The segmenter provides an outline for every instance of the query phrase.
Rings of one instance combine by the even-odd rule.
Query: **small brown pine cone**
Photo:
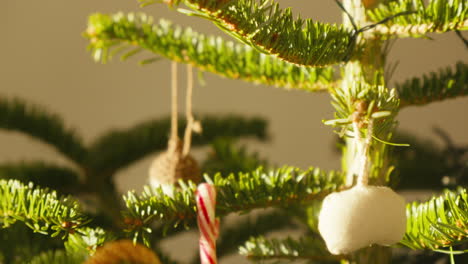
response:
[[[161,264],[161,263],[157,256],[148,248],[142,245],[138,244],[133,244],[133,242],[129,240],[117,240],[119,241],[108,242],[103,246],[97,249],[94,255],[87,260],[84,264],[116,264],[120,263],[143,264]]]

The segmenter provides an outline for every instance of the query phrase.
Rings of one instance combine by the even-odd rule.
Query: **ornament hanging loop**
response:
[[[192,132],[201,132],[201,127],[200,123],[196,121],[193,115],[192,107],[193,97],[193,68],[191,64],[187,64],[187,79],[186,102],[186,115],[187,123],[184,136],[183,144],[183,148],[182,152],[183,156],[187,156],[190,151],[192,135]]]
[[[368,184],[370,172],[371,167],[369,154],[370,146],[372,142],[373,128],[373,120],[374,119],[370,118],[367,125],[367,131],[364,139],[361,135],[360,128],[362,120],[356,120],[358,119],[353,120],[354,140],[356,141],[357,151],[357,161],[359,165],[357,171],[358,175],[357,176],[357,185],[363,186],[367,186]]]
[[[178,103],[177,74],[178,76],[177,69],[177,62],[173,61],[171,63],[171,131],[170,138],[168,144],[168,151],[172,152],[176,152],[179,147],[180,149],[180,144],[181,144],[180,140],[178,136]]]
[[[178,90],[177,75],[178,77],[177,68],[177,62],[172,61],[171,66],[171,131],[170,138],[168,144],[168,150],[172,152],[182,151],[182,155],[185,157],[189,154],[191,145],[192,131],[197,132],[201,131],[201,127],[200,123],[196,121],[193,115],[192,107],[193,95],[193,68],[191,64],[187,64],[187,79],[186,102],[186,116],[187,122],[184,134],[183,142],[178,136]]]

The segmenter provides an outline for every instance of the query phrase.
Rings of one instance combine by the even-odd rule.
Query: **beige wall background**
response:
[[[183,25],[191,25],[199,31],[223,35],[216,27],[200,19],[180,15],[162,5],[154,5],[141,9],[136,0],[65,1],[55,0],[29,1],[1,0],[0,5],[0,96],[17,96],[43,105],[62,116],[68,125],[77,129],[87,142],[111,128],[124,128],[144,120],[169,114],[169,62],[164,60],[145,67],[138,66],[136,58],[123,63],[117,60],[105,65],[95,64],[86,50],[87,41],[80,36],[86,26],[87,16],[94,12],[112,13],[119,11],[143,11],[157,18],[166,18]],[[272,139],[268,144],[251,143],[251,148],[260,151],[261,155],[278,164],[287,164],[301,167],[316,166],[327,169],[339,169],[340,160],[332,148],[334,135],[331,128],[323,125],[321,120],[333,117],[329,96],[325,94],[313,94],[296,91],[287,91],[262,85],[257,86],[241,81],[225,79],[211,74],[206,74],[207,86],[196,86],[194,101],[195,111],[203,113],[234,113],[263,116],[269,120]],[[433,35],[434,40],[420,39],[398,39],[391,52],[391,61],[401,62],[392,80],[397,81],[453,64],[458,60],[468,61],[468,54],[461,41],[452,32],[441,35]],[[431,130],[434,125],[448,130],[457,144],[468,144],[467,121],[468,99],[461,98],[422,107],[410,107],[402,111],[399,117],[400,127],[428,138],[435,138]],[[20,160],[45,159],[52,161],[66,162],[50,148],[22,135],[1,131],[0,136],[0,162]],[[319,21],[338,23],[341,19],[340,10],[332,0],[310,1],[279,0],[282,7],[291,6],[296,14],[301,13],[302,17],[311,17]],[[119,188],[123,191],[140,188],[145,179],[151,158],[143,160],[119,174]],[[184,84],[184,70],[182,70],[180,83]]]

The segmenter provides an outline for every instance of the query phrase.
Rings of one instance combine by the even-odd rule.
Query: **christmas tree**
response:
[[[343,13],[343,25],[328,24],[293,16],[291,9],[283,9],[271,0],[143,0],[141,4],[150,8],[168,5],[173,11],[211,21],[236,41],[206,35],[141,13],[91,14],[84,35],[89,41],[89,50],[95,61],[106,62],[117,56],[126,59],[138,54],[145,54],[141,64],[159,63],[162,58],[172,60],[172,113],[170,117],[142,122],[129,129],[112,131],[87,144],[55,114],[41,106],[19,98],[0,98],[0,126],[4,129],[23,133],[52,146],[73,164],[64,166],[42,161],[0,164],[0,263],[178,263],[161,246],[164,240],[193,229],[203,229],[199,200],[198,183],[207,182],[216,194],[215,212],[220,221],[216,249],[219,260],[236,251],[254,261],[333,263],[430,263],[438,261],[466,263],[468,248],[468,208],[466,147],[454,145],[443,130],[436,131],[446,143],[446,149],[439,149],[417,137],[397,131],[397,113],[404,107],[428,104],[468,94],[468,66],[465,62],[393,85],[388,82],[396,66],[388,63],[390,46],[397,38],[425,38],[430,33],[457,34],[464,45],[468,45],[461,31],[468,29],[468,4],[462,0],[373,0],[336,0],[336,5]],[[232,115],[195,115],[191,114],[192,67],[201,72],[213,73],[228,78],[302,91],[312,97],[316,92],[329,93],[335,110],[334,117],[324,116],[324,124],[333,128],[342,157],[342,168],[338,171],[328,171],[317,168],[304,169],[273,165],[235,142],[241,138],[254,138],[261,141],[268,138],[267,122],[261,118]],[[148,184],[142,192],[132,191],[121,197],[116,188],[115,175],[129,165],[158,151]],[[388,186],[395,189],[436,189],[444,192],[426,201],[398,205],[399,197],[390,188],[377,186]],[[187,66],[186,114],[179,116],[177,109],[177,64]],[[209,146],[211,150],[202,161],[196,161],[189,155],[191,146]],[[270,232],[292,229],[301,236],[267,236]],[[250,214],[234,222],[226,221],[226,216],[236,214]],[[198,263],[201,257],[197,253],[192,262]],[[208,220],[209,228],[216,229],[216,225]],[[397,226],[403,227],[400,237]]]

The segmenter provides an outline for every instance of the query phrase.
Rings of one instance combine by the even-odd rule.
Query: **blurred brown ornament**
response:
[[[158,186],[172,185],[177,184],[178,180],[182,180],[186,181],[190,180],[198,184],[201,180],[201,174],[199,166],[195,159],[189,154],[183,156],[182,149],[182,141],[178,139],[176,140],[170,140],[169,143],[168,150],[158,155],[151,164],[149,172],[150,184],[155,187]]]
[[[153,251],[148,248],[144,246],[139,244],[135,244],[129,240],[119,240],[117,241],[109,242],[98,248],[94,255],[87,260],[84,264],[117,264],[121,263],[136,264],[161,264],[160,260]]]
[[[372,8],[376,6],[380,3],[380,0],[362,0],[363,4],[366,9]]]

